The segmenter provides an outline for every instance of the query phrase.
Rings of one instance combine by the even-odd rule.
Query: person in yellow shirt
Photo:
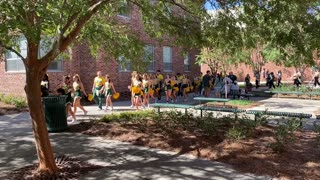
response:
[[[104,96],[103,91],[102,93],[104,85],[106,81],[104,77],[102,75],[101,71],[98,71],[97,73],[97,77],[95,77],[92,89],[93,94],[93,98],[96,103],[98,104],[99,110],[102,110],[102,103]]]
[[[162,90],[161,90],[163,83],[164,78],[163,75],[162,75],[160,70],[157,70],[156,75],[159,82],[160,89],[157,94],[158,98],[158,100],[161,100],[161,94]]]

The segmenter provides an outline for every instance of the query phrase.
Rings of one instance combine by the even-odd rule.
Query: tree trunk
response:
[[[48,133],[46,125],[44,112],[43,107],[41,100],[41,96],[40,83],[42,79],[44,72],[33,67],[26,69],[26,83],[25,90],[27,97],[29,109],[32,121],[32,126],[35,139],[35,143],[39,162],[38,170],[44,173],[52,174],[57,173],[58,169],[55,163],[52,148],[50,142]]]

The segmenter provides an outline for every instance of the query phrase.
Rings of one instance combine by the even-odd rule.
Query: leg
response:
[[[111,110],[113,110],[113,106],[111,96],[107,96],[108,101],[109,105],[111,108]]]
[[[75,97],[74,99],[73,106],[74,110],[73,108],[74,116],[76,114],[77,110],[77,99],[79,98]]]
[[[108,95],[105,99],[106,106],[105,111],[107,111],[108,107]]]
[[[102,109],[102,96],[100,94],[98,97],[99,102],[98,106],[99,104],[99,109]]]
[[[80,98],[77,98],[78,103],[77,101],[78,107],[84,112],[85,116],[87,112],[84,108],[80,103]]]

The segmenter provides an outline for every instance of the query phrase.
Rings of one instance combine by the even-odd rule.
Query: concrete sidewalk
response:
[[[229,165],[221,163],[199,159],[189,155],[181,155],[156,149],[152,149],[144,147],[135,146],[131,144],[116,141],[106,140],[100,137],[94,137],[81,134],[69,133],[51,133],[50,137],[54,152],[56,153],[78,158],[85,161],[105,166],[106,167],[80,178],[83,179],[127,179],[131,180],[140,179],[155,179],[159,180],[166,179],[168,180],[173,179],[231,179],[271,179],[271,177],[240,173],[236,171]],[[37,162],[37,158],[31,126],[30,119],[28,112],[14,115],[0,116],[0,179],[4,179],[5,173],[13,169],[20,168]]]
[[[73,157],[96,164],[104,165],[106,167],[91,173],[80,179],[272,179],[271,177],[265,176],[259,176],[237,172],[229,165],[212,161],[203,160],[189,155],[181,155],[174,153],[160,150],[137,146],[127,143],[102,139],[101,137],[95,137],[72,133],[51,133],[50,137],[55,154],[62,154]],[[4,178],[5,172],[37,162],[37,158],[31,126],[31,121],[28,113],[21,113],[12,115],[0,116],[0,179]],[[259,109],[278,110],[292,112],[298,112],[311,113],[320,108],[320,103],[315,100],[280,99],[274,98],[259,100],[265,104],[252,109]],[[94,118],[98,118],[107,113],[114,113],[127,110],[131,110],[129,101],[114,102],[115,111],[99,111],[96,105],[84,107],[90,112],[85,117],[81,111],[77,112],[78,123],[79,122]],[[315,119],[314,115],[306,125],[311,127],[312,123]],[[191,100],[185,103],[195,103]]]

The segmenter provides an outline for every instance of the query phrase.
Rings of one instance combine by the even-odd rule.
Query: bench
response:
[[[194,106],[193,105],[181,104],[176,104],[160,103],[153,103],[155,104],[150,104],[151,106],[156,108],[158,109],[158,113],[160,113],[160,109],[161,107],[166,108],[178,108],[185,109],[185,113],[187,116],[187,109],[194,108]]]
[[[236,115],[236,119],[237,117],[237,113],[241,113],[246,112],[245,110],[241,109],[233,108],[219,107],[203,106],[195,106],[194,109],[199,110],[200,110],[200,115],[201,119],[203,116],[203,112],[204,110],[207,111],[211,111],[226,112],[235,113]]]
[[[263,115],[279,116],[286,117],[295,117],[300,119],[300,126],[302,126],[302,119],[304,118],[308,118],[312,117],[312,114],[300,113],[285,112],[277,111],[258,110],[247,110],[246,113],[249,114],[253,114],[255,116],[254,118],[256,122],[257,118]]]
[[[200,105],[202,101],[209,102],[223,102],[225,107],[225,103],[231,100],[229,99],[220,98],[216,98],[202,97],[195,97],[194,100],[196,100],[200,101]]]

